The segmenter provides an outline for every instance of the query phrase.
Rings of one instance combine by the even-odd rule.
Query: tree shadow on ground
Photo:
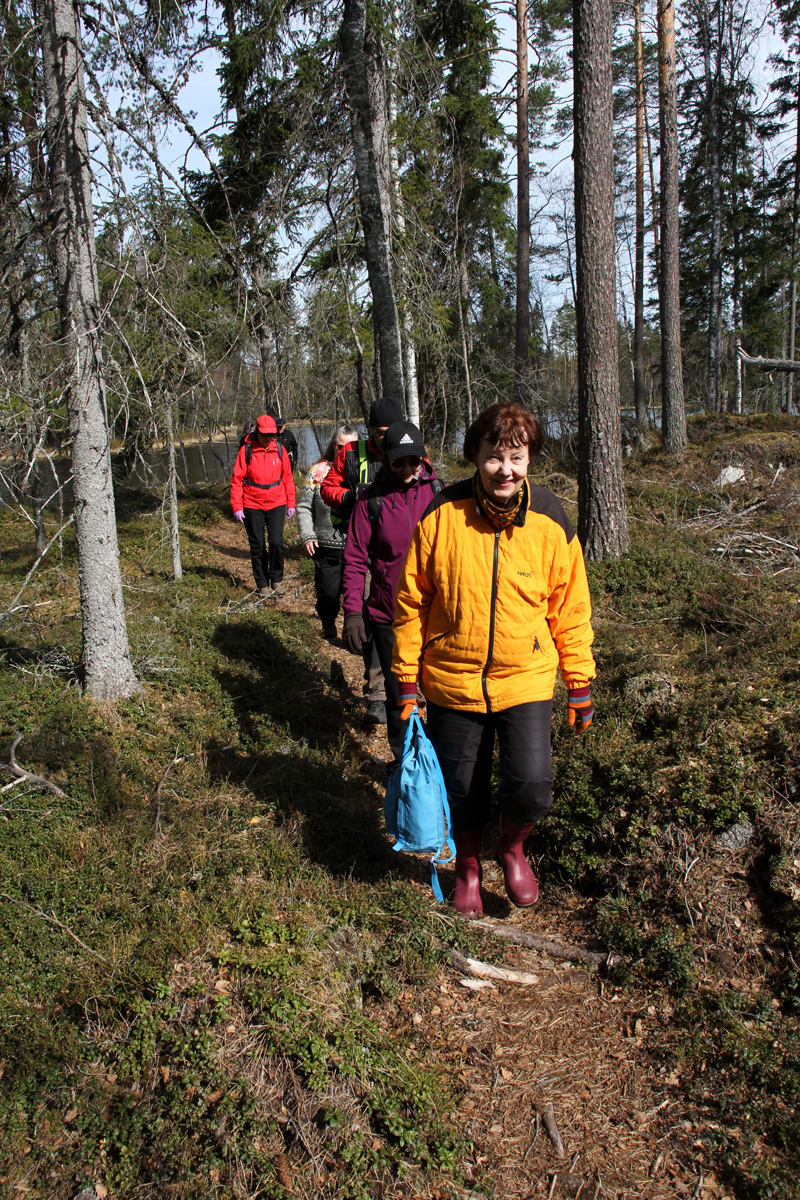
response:
[[[219,624],[213,637],[214,645],[228,663],[216,671],[220,684],[230,695],[246,754],[233,747],[208,747],[210,775],[246,786],[266,808],[294,811],[304,818],[303,836],[309,857],[332,872],[370,879],[384,875],[393,862],[385,839],[381,799],[351,767],[354,759],[366,764],[368,756],[349,728],[360,716],[360,706],[347,688],[335,693],[320,670],[307,659],[303,642],[282,627],[280,636],[256,621],[241,621],[234,624]]]

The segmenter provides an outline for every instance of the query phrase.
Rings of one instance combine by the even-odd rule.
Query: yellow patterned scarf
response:
[[[473,489],[477,505],[482,513],[496,527],[502,529],[510,526],[518,515],[526,493],[527,485],[526,481],[506,506],[497,505],[489,498],[484,487],[478,471],[476,471],[473,480]]]

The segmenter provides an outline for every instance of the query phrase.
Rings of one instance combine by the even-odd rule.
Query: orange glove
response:
[[[418,711],[417,700],[417,689],[416,682],[409,682],[407,681],[400,684],[400,694],[397,705],[400,710],[400,715],[403,722],[407,721],[413,713]]]
[[[583,734],[591,725],[593,718],[593,707],[590,695],[590,687],[587,685],[582,688],[568,690],[568,723],[570,727],[575,727],[579,734]]]

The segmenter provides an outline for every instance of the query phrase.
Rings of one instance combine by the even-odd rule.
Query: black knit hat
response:
[[[405,421],[397,421],[388,427],[384,436],[382,449],[385,457],[391,462],[400,458],[417,456],[421,458],[425,456],[425,447],[423,437],[420,430],[412,423]]]
[[[372,428],[385,428],[395,422],[404,420],[404,415],[401,404],[395,400],[387,398],[379,398],[373,402],[369,410],[368,425]]]

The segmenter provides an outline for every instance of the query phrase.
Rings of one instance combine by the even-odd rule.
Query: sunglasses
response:
[[[409,468],[416,469],[421,463],[421,456],[409,456],[390,461],[392,469],[400,469]]]

